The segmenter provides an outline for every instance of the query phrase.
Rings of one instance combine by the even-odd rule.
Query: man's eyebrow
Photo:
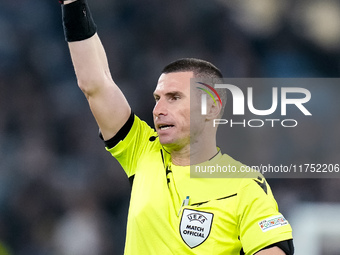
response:
[[[168,92],[164,95],[169,96],[173,96],[178,95],[182,96],[185,94],[183,92],[179,91],[172,91]]]
[[[171,91],[166,93],[165,92],[165,96],[172,96],[179,95],[183,96],[184,94],[183,92],[179,91]],[[158,95],[155,91],[153,94],[154,97],[159,97],[159,93]]]

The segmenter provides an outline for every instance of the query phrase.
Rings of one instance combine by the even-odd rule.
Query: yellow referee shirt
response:
[[[272,244],[285,240],[292,239],[292,231],[288,222],[278,211],[277,204],[268,185],[265,180],[260,174],[255,178],[190,178],[190,167],[175,166],[171,162],[171,156],[162,147],[157,139],[149,139],[158,134],[135,115],[132,127],[126,137],[113,148],[107,150],[118,160],[129,177],[133,178],[133,183],[128,218],[125,254],[130,255],[146,254],[150,255],[185,254],[226,254],[230,255],[243,254],[252,254]],[[236,161],[229,156],[220,153],[210,160],[212,164],[241,166],[242,164]]]

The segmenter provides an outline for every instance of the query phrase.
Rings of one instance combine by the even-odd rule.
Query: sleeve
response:
[[[121,165],[128,176],[129,177],[133,176],[136,172],[137,165],[138,161],[144,153],[148,152],[151,146],[150,137],[157,135],[157,134],[146,122],[142,121],[136,116],[134,116],[134,120],[130,130],[124,138],[118,142],[115,146],[111,148],[107,146],[106,150],[110,152],[112,156],[116,158]]]
[[[245,179],[246,184],[240,190],[238,196],[237,214],[239,222],[239,233],[244,252],[246,255],[254,253],[272,244],[280,242],[285,240],[292,239],[292,230],[290,225],[283,215],[279,213],[277,204],[274,198],[271,190],[265,179],[262,176],[257,179]]]

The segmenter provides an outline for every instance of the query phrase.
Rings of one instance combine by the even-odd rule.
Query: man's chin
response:
[[[178,148],[178,144],[174,138],[167,136],[159,136],[159,140],[162,146],[169,151],[176,148],[177,146]]]
[[[182,149],[184,146],[181,142],[172,138],[168,137],[159,137],[159,140],[161,144],[166,151],[170,153],[173,151],[177,151]]]
[[[174,144],[174,143],[173,139],[167,136],[159,136],[159,140],[162,145],[165,146],[170,146]]]

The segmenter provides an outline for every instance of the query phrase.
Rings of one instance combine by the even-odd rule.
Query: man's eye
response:
[[[175,101],[181,98],[180,97],[180,96],[174,96],[170,99]]]

